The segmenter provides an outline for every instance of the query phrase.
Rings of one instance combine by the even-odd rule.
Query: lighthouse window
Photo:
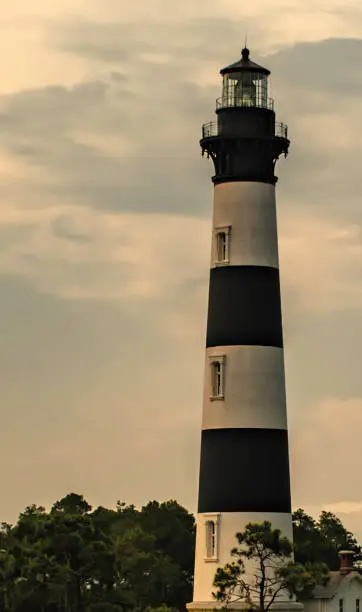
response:
[[[344,608],[344,603],[343,599],[339,599],[339,612],[343,612]]]
[[[216,526],[214,521],[207,521],[206,526],[207,533],[206,540],[206,554],[207,558],[210,558],[215,556],[216,548]]]
[[[224,264],[229,263],[230,239],[231,227],[227,227],[225,228],[219,228],[215,230],[214,247],[214,259],[215,263]]]
[[[223,88],[221,102],[221,107],[255,106],[264,108],[268,108],[272,101],[268,99],[268,76],[262,73],[251,72],[247,71],[238,72],[225,74],[223,80]]]
[[[224,357],[212,357],[210,365],[211,365],[211,399],[224,399]]]
[[[218,561],[218,539],[219,515],[206,515],[205,528],[205,561]]]
[[[221,262],[227,261],[227,236],[225,232],[219,232],[217,235],[217,257],[218,261],[223,261]]]

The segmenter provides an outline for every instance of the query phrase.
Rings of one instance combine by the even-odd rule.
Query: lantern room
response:
[[[217,100],[217,109],[233,107],[254,107],[265,108],[273,110],[273,100],[268,97],[268,79],[270,71],[251,61],[249,57],[249,50],[244,47],[240,60],[224,68],[220,72],[223,77],[222,97]]]

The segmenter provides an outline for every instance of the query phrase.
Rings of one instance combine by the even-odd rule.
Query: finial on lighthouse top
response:
[[[256,73],[267,76],[271,73],[269,70],[255,63],[250,60],[250,52],[245,43],[245,45],[241,52],[241,58],[236,62],[222,69],[220,72],[222,75],[230,73],[234,73],[247,71],[252,73]]]

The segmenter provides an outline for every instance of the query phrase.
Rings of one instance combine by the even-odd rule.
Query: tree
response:
[[[327,566],[310,564],[306,566],[294,563],[292,555],[293,549],[291,542],[281,534],[280,529],[273,529],[270,522],[266,521],[261,524],[248,523],[244,532],[235,534],[239,545],[231,550],[231,556],[236,559],[217,570],[213,585],[218,589],[214,594],[215,599],[224,604],[226,608],[232,603],[241,602],[245,603],[252,609],[257,609],[261,612],[267,612],[273,604],[282,593],[288,593],[291,598],[293,594],[306,595],[319,583],[325,583],[328,579],[328,570]],[[248,562],[251,572],[246,576],[244,559]]]
[[[97,529],[88,513],[90,507],[81,496],[70,495],[56,503],[48,514],[43,507],[30,506],[21,514],[15,526],[11,528],[6,540],[7,545],[0,560],[0,591],[7,593],[2,610],[14,612],[50,612],[54,610],[65,612],[82,609],[83,605],[87,603],[89,594],[95,584],[102,584],[105,561],[109,555],[108,547],[109,543],[103,533]]]
[[[64,514],[75,515],[83,515],[91,512],[92,508],[85,499],[83,495],[76,494],[74,493],[70,493],[59,501],[55,502],[52,508],[52,513],[60,512]]]
[[[296,561],[304,564],[308,562],[318,562],[327,564],[330,570],[337,570],[339,567],[339,558],[338,554],[340,550],[345,549],[354,551],[356,560],[361,560],[361,548],[358,544],[352,533],[345,528],[339,518],[332,513],[324,511],[320,514],[319,519],[315,520],[311,517],[302,509],[299,509],[293,513],[293,531],[295,558]]]
[[[99,507],[94,510],[82,495],[71,493],[54,503],[49,512],[37,505],[28,506],[20,515],[14,526],[0,524],[0,611],[5,612],[142,612],[148,609],[153,612],[168,612],[184,609],[185,603],[191,599],[195,532],[194,517],[174,500],[161,503],[152,501],[140,510],[118,501],[115,509]]]
[[[325,548],[323,545],[321,534],[319,530],[317,522],[313,518],[306,514],[303,509],[299,509],[293,513],[293,531],[294,551],[295,561],[303,564],[310,562],[325,561]]]
[[[174,612],[185,609],[185,602],[191,601],[195,542],[195,518],[174,500],[164,502],[152,501],[140,509],[119,501],[113,509],[101,507],[93,509],[82,495],[71,493],[54,503],[50,511],[38,505],[30,505],[21,513],[15,525],[0,523],[0,612],[146,612]],[[267,571],[263,589],[264,612],[274,591],[282,587],[282,579],[289,592],[298,593],[299,598],[306,597],[325,576],[324,567],[317,563],[325,561],[332,570],[338,568],[338,549],[351,547],[358,556],[360,549],[354,537],[333,514],[323,511],[317,521],[300,509],[292,515],[295,541],[295,564],[288,555],[292,547],[279,532],[266,527],[249,533],[249,537],[241,537],[239,544],[244,553],[233,557],[235,563],[219,571],[217,587],[224,591],[224,601],[231,592],[251,599],[251,590],[247,584],[241,588],[246,576],[244,571],[245,551],[249,550],[253,562],[258,559],[261,538],[271,554],[264,559],[265,568],[275,562],[278,572],[273,579]]]
[[[156,501],[150,502],[142,508],[140,515],[140,522],[145,532],[153,535],[155,539],[155,546],[163,555],[165,560],[168,559],[168,564],[164,563],[164,569],[160,578],[163,583],[158,585],[158,592],[163,594],[162,603],[178,608],[184,609],[186,603],[192,599],[195,545],[195,519],[189,512],[174,500],[161,503]]]

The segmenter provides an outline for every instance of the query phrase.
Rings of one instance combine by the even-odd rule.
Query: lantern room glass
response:
[[[223,78],[222,107],[256,107],[268,108],[268,75],[252,71],[243,70],[238,72],[230,73],[225,74]]]

